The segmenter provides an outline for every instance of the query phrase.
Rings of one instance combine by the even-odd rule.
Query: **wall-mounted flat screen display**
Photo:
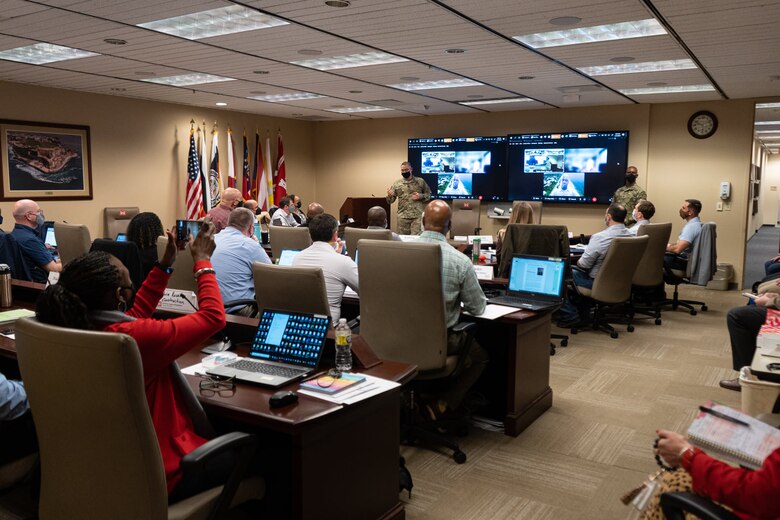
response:
[[[588,132],[508,135],[507,139],[508,161],[508,195],[510,200],[526,200],[563,203],[608,204],[617,188],[624,185],[628,151],[628,131],[609,131],[605,132]]]
[[[408,159],[412,166],[416,175],[425,180],[430,187],[433,198],[451,199],[460,198],[475,198],[483,200],[506,200],[507,179],[506,174],[506,136],[492,137],[422,138],[408,140]]]

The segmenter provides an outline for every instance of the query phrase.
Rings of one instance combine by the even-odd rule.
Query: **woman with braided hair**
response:
[[[233,466],[233,455],[229,454],[214,467],[191,474],[182,474],[180,467],[181,458],[207,441],[195,433],[192,421],[183,398],[175,382],[172,362],[225,327],[225,313],[210,257],[214,247],[213,237],[215,229],[211,222],[204,222],[201,232],[189,243],[194,262],[194,274],[198,283],[198,311],[183,317],[165,320],[152,319],[152,315],[166,287],[177,252],[177,246],[173,231],[166,231],[168,241],[165,253],[136,294],[128,271],[116,257],[101,251],[91,252],[72,261],[62,271],[58,284],[47,287],[37,302],[37,317],[39,321],[57,326],[128,334],[136,341],[141,356],[144,373],[146,396],[163,460],[170,500],[174,502],[225,482]]]
[[[127,239],[137,245],[141,257],[142,275],[144,280],[158,260],[157,245],[157,238],[166,234],[159,218],[154,212],[141,212],[133,217],[129,223],[127,229]]]

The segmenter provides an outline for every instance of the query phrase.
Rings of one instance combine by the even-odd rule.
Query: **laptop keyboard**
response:
[[[293,377],[307,371],[292,368],[262,363],[244,359],[225,365],[225,366],[233,369],[256,373],[261,373],[269,375],[285,377]]]
[[[525,298],[506,295],[491,299],[491,303],[501,303],[511,304],[514,306],[518,306],[533,307],[542,305],[546,304],[537,300],[527,299]]]

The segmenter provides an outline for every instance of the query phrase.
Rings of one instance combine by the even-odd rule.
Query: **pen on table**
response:
[[[699,410],[714,416],[743,426],[750,427],[750,424],[736,418],[727,415],[707,407],[703,406],[699,406]]]

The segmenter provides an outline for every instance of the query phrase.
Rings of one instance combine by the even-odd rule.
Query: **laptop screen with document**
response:
[[[512,260],[508,289],[511,291],[556,297],[560,297],[562,294],[566,263],[562,258],[544,257],[525,255],[515,255]]]

